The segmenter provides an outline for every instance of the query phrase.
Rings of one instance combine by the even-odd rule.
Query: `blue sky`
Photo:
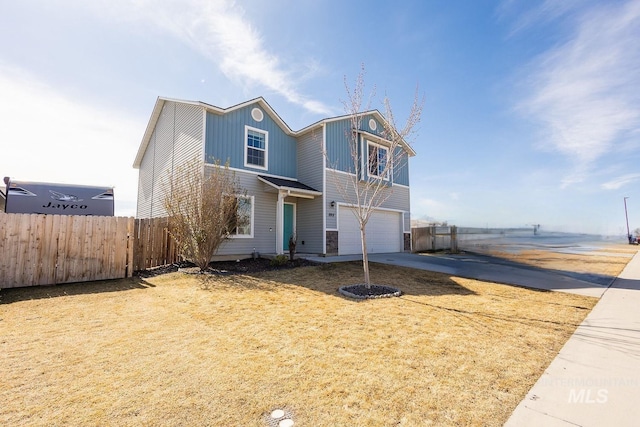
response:
[[[364,63],[368,90],[377,89],[372,107],[382,110],[382,96],[389,96],[398,122],[406,118],[417,85],[426,102],[413,146],[418,155],[410,163],[412,217],[466,226],[512,227],[538,223],[548,230],[614,234],[626,233],[623,197],[627,197],[630,228],[640,226],[640,1],[541,0],[467,1],[399,1],[277,0],[263,1],[146,0],[41,1],[0,1],[0,175],[16,179],[116,186],[116,215],[134,215],[138,173],[131,166],[157,96],[197,100],[225,108],[262,95],[294,131],[320,119],[344,113],[345,77],[352,83]]]

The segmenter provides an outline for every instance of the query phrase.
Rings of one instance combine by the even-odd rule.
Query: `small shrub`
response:
[[[271,260],[271,265],[275,267],[277,267],[282,266],[287,264],[289,260],[287,256],[283,254],[277,256]]]

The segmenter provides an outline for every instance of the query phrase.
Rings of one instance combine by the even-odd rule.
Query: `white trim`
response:
[[[365,181],[367,174],[365,175],[366,168],[368,165],[368,160],[365,160],[365,150],[366,146],[365,143],[365,139],[361,137],[360,133],[356,132],[357,143],[360,145],[361,160],[360,171],[360,175],[359,179]],[[368,157],[368,151],[366,151],[367,155]]]
[[[215,114],[222,115],[244,108],[253,104],[259,104],[268,115],[289,135],[295,135],[299,132],[293,132],[290,128],[275,111],[262,96],[255,98],[227,108],[223,108],[219,107],[199,101],[192,101],[162,97],[158,97],[158,100],[180,103],[192,105],[201,106],[206,109],[206,110]]]
[[[327,169],[333,172],[347,175],[355,177],[356,175],[355,173],[343,171],[335,169],[329,167],[325,167],[325,174]]]
[[[386,144],[390,146],[393,145],[392,141],[384,138],[379,135],[369,132],[365,130],[356,130],[360,133],[368,138],[372,139],[377,140],[376,142],[382,145]],[[402,140],[398,145],[411,157],[415,156],[416,154],[412,147],[404,141]]]
[[[254,228],[255,212],[255,196],[251,195],[244,195],[238,194],[234,197],[239,198],[251,199],[251,208],[250,231],[249,235],[232,234],[228,234],[230,239],[245,239],[254,238]]]
[[[326,167],[327,159],[325,155],[326,151],[326,126],[323,122],[322,127],[322,193],[322,225],[323,229],[322,236],[322,254],[326,255],[326,247],[327,215],[327,209],[326,188],[327,184],[326,173],[327,169]]]
[[[325,232],[326,231],[340,231],[336,228],[326,228]]]
[[[279,186],[259,176],[258,175],[258,180],[282,192],[286,192],[287,196],[307,198],[313,199],[316,196],[322,195],[322,193],[317,191],[303,189],[299,189],[291,187],[283,186]]]
[[[365,139],[366,143],[366,170],[367,178],[380,179],[386,181],[390,180],[391,171],[391,167],[387,168],[386,164],[389,164],[389,153],[390,149],[384,145]],[[369,148],[370,145],[376,147],[378,151],[382,149],[386,151],[386,161],[385,166],[382,170],[387,169],[385,176],[381,176],[377,174],[372,175],[371,170]],[[378,165],[378,173],[379,171],[379,163]],[[379,158],[378,154],[376,157]]]
[[[248,168],[264,170],[268,170],[268,139],[269,133],[265,130],[245,125],[244,140],[244,166]],[[264,142],[265,146],[264,151],[264,166],[255,165],[247,163],[248,140],[248,132],[251,131],[265,135],[264,136]],[[253,147],[251,149],[261,150],[261,149]]]
[[[299,179],[290,177],[266,173],[255,171],[244,169],[229,167],[228,169],[231,171],[237,172],[241,172],[256,175],[262,175],[271,177],[276,178],[285,179],[293,181],[299,181],[297,180]],[[216,167],[216,164],[207,162],[205,162],[205,166],[212,167]],[[221,167],[226,167],[223,165],[221,165]]]
[[[394,182],[393,185],[394,186],[402,187],[403,188],[410,189],[410,186],[401,184],[398,184]]]
[[[266,101],[262,96],[236,105],[225,109],[213,105],[198,101],[193,101],[162,97],[157,97],[156,101],[135,158],[133,167],[138,169],[142,160],[143,155],[147,148],[152,133],[155,129],[158,117],[162,109],[162,105],[166,102],[172,102],[203,107],[205,111],[220,115],[226,114],[253,104],[259,104],[268,115],[284,130],[287,135],[298,137],[309,131],[332,122],[340,121],[348,119],[350,115],[345,115],[324,119],[303,128],[297,131],[292,130]],[[372,115],[378,119],[379,124],[387,121],[378,110],[371,110],[362,113],[363,116]],[[417,154],[410,145],[403,143],[403,147],[408,153],[411,158]]]
[[[385,211],[390,212],[405,213],[409,213],[411,212],[406,210],[393,208],[375,207],[370,208],[374,211]],[[357,205],[346,202],[336,202],[336,206],[339,207],[346,207],[354,209],[357,209],[358,207]],[[364,205],[360,205],[361,207]]]
[[[264,113],[258,107],[254,107],[251,111],[251,117],[257,122],[262,122],[264,119]]]
[[[275,245],[276,254],[280,255],[284,253],[282,249],[283,235],[284,200],[285,197],[282,192],[278,192],[276,206],[276,229],[274,247]]]
[[[201,148],[202,146],[201,158],[203,161],[204,166],[207,166],[206,165],[206,132],[207,127],[206,124],[206,109],[202,107],[202,131]],[[204,171],[204,167],[203,168],[203,173]]]

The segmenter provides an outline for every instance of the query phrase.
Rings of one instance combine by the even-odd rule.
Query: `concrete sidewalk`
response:
[[[606,291],[592,311],[578,328],[537,382],[517,407],[505,425],[509,427],[546,426],[552,427],[581,426],[640,426],[640,255],[639,251]]]

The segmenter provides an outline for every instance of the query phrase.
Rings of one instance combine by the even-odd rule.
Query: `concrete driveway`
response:
[[[581,274],[538,268],[484,255],[464,253],[459,255],[441,254],[427,254],[390,253],[386,254],[369,254],[370,262],[408,267],[486,281],[516,285],[531,288],[565,292],[600,298],[614,278],[603,276]],[[362,260],[362,255],[346,255],[327,257],[304,257],[310,260],[318,262],[340,262]]]

